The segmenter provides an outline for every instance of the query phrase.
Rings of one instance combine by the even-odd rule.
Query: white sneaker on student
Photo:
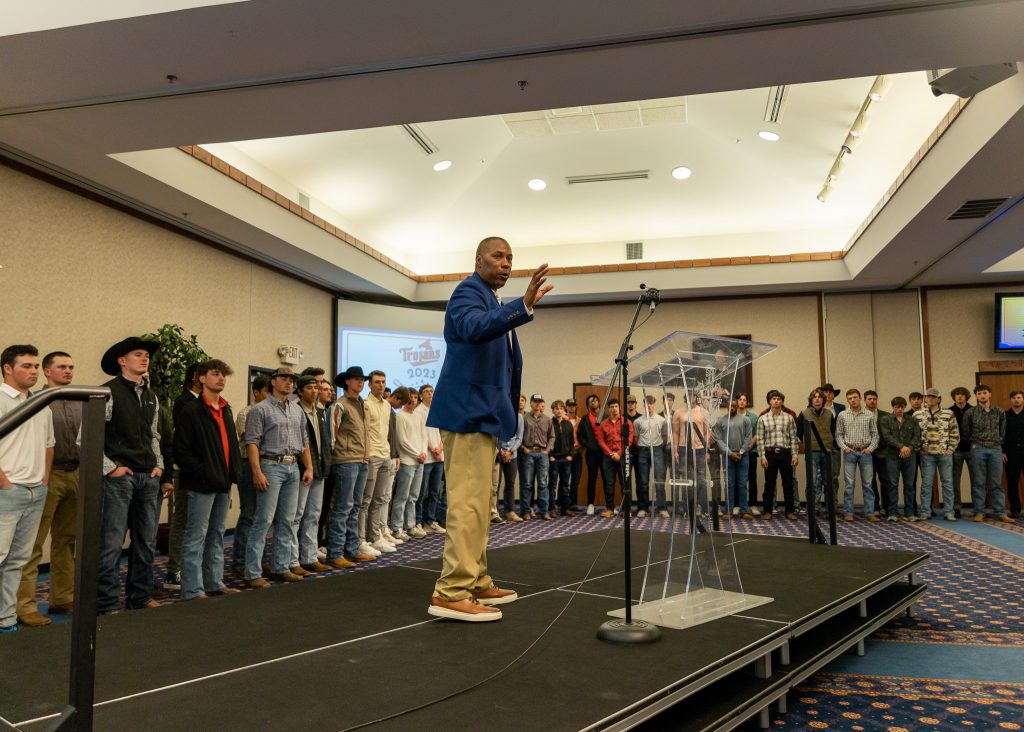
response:
[[[670,514],[668,510],[662,509],[664,510],[659,511],[659,516],[662,518],[670,518]]]
[[[591,516],[593,516],[595,512],[595,508],[593,504],[588,504],[586,511],[586,515]]]
[[[396,547],[383,539],[379,539],[370,546],[382,553],[392,553],[397,551]]]
[[[376,557],[381,555],[381,552],[374,548],[369,542],[363,541],[359,547],[359,553],[364,554],[369,554]]]
[[[755,516],[760,516],[762,512],[761,511],[758,507],[754,506],[752,507],[751,508],[751,514]]]
[[[731,512],[733,516],[736,516],[740,515],[740,511],[738,506],[734,507],[733,506],[732,512]]]
[[[647,511],[643,510],[638,510],[637,515],[636,513],[637,518],[646,518],[648,514]]]
[[[327,552],[326,547],[318,547],[317,554],[318,560],[322,562],[327,558]]]
[[[422,538],[426,536],[427,532],[422,529],[420,525],[417,525],[408,531],[408,535],[412,538]]]
[[[430,524],[428,528],[432,531],[436,533],[445,534],[447,530],[443,527],[442,527],[435,521]]]
[[[396,538],[404,542],[409,540],[412,538],[410,534],[403,529],[394,534]]]
[[[396,546],[404,542],[401,537],[397,536],[389,529],[388,529],[382,533],[383,538],[387,540],[390,543]]]

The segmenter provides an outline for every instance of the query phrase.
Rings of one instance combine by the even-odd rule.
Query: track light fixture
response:
[[[846,158],[851,155],[860,143],[867,128],[870,120],[872,106],[882,100],[891,85],[891,78],[884,75],[879,75],[875,79],[845,139],[838,152],[826,177],[822,188],[817,196],[817,200],[824,203],[827,199],[833,185],[840,177],[846,165]]]

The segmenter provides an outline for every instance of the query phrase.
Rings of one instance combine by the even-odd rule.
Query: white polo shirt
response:
[[[29,486],[39,485],[42,481],[45,473],[46,449],[55,447],[55,440],[51,410],[47,408],[41,410],[11,434],[0,440],[0,467],[9,481],[15,484]],[[29,399],[26,395],[4,382],[0,387],[0,419]]]

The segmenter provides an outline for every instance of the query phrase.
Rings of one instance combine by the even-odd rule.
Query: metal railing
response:
[[[0,439],[8,435],[55,400],[84,401],[82,414],[74,593],[74,608],[72,620],[68,703],[50,729],[54,732],[87,732],[92,731],[95,679],[96,612],[99,542],[102,496],[102,468],[105,428],[105,403],[110,397],[110,388],[64,386],[43,389],[0,420]],[[0,729],[14,730],[18,729],[0,720]]]

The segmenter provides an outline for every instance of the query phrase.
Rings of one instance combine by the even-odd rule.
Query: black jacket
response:
[[[327,477],[330,471],[331,461],[331,452],[326,427],[326,419],[325,410],[316,407],[313,413],[320,435],[321,450],[317,448],[317,439],[314,427],[300,401],[300,406],[303,410],[313,471],[314,480]]]
[[[583,448],[593,451],[600,451],[595,432],[590,422],[589,416],[589,412],[585,412],[580,418],[580,423],[577,428],[577,440]]]
[[[179,479],[181,488],[201,493],[229,493],[231,485],[238,482],[241,458],[231,407],[226,405],[223,409],[230,461],[226,465],[219,426],[201,396],[182,406],[177,416],[174,434],[174,458],[179,467]]]
[[[563,458],[573,455],[573,426],[571,422],[567,417],[560,420],[556,419],[552,419],[555,435],[554,445],[550,457]]]

